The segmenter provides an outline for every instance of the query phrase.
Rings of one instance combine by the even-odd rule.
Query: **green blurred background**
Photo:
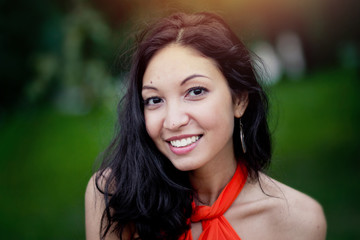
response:
[[[328,223],[328,239],[360,239],[360,173],[360,141],[358,137],[360,130],[360,85],[359,78],[360,26],[359,19],[360,1],[354,0],[228,0],[176,1],[154,0],[60,0],[20,0],[16,1],[0,0],[0,212],[0,230],[2,239],[84,239],[84,192],[88,180],[96,168],[96,158],[111,140],[116,119],[116,106],[123,90],[121,80],[127,69],[128,50],[134,38],[134,31],[152,20],[176,10],[197,11],[209,10],[222,14],[246,44],[257,52],[259,44],[267,47],[257,53],[269,57],[269,73],[266,82],[271,102],[270,122],[274,141],[274,155],[269,174],[279,180],[314,197],[323,205]],[[301,44],[301,61],[291,67],[279,55],[282,49],[290,49],[282,44],[279,48],[279,36],[284,36],[283,32],[290,32]]]

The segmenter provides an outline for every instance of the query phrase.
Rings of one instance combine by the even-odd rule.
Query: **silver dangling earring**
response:
[[[246,146],[244,138],[243,127],[243,125],[241,121],[241,117],[239,120],[240,124],[240,137],[242,148],[244,155],[246,152]]]

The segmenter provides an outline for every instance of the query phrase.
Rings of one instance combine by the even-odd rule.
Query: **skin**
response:
[[[234,117],[240,117],[245,110],[247,103],[246,99],[233,102],[230,90],[224,77],[213,60],[203,57],[194,49],[177,45],[170,45],[157,52],[150,61],[143,78],[143,87],[142,96],[146,103],[144,110],[145,119],[147,131],[158,148],[173,164],[176,168],[182,171],[189,171],[189,176],[193,186],[197,190],[202,201],[211,204],[215,201],[218,195],[234,173],[236,168],[236,160],[233,152],[233,141],[232,137],[234,126]],[[185,154],[175,154],[171,148],[170,139],[183,139],[185,135],[187,137],[196,136],[200,137],[194,149]]]
[[[233,142],[232,137],[234,126],[234,118],[240,118],[246,109],[248,101],[246,95],[232,98],[227,82],[214,61],[203,56],[193,48],[172,44],[158,51],[150,61],[144,75],[142,96],[145,102],[144,114],[147,132],[158,148],[172,163],[176,168],[182,171],[188,171],[190,180],[194,189],[198,192],[199,204],[212,205],[224,187],[229,182],[235,171],[237,163],[233,151]],[[326,223],[323,211],[320,205],[310,197],[272,179],[261,173],[258,181],[247,181],[242,191],[232,205],[224,215],[234,229],[242,239],[295,239],[318,240],[325,239],[326,231]],[[98,239],[99,224],[104,206],[101,194],[95,190],[93,177],[88,184],[85,197],[86,219],[86,233],[87,239]],[[199,135],[200,139],[189,147],[189,151],[179,153],[168,141],[175,140]],[[192,223],[192,231],[193,239],[197,239],[201,233],[201,223]],[[107,239],[117,239],[114,235],[110,234]]]

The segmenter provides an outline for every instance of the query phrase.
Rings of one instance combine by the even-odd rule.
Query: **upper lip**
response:
[[[164,140],[168,142],[172,141],[177,140],[178,140],[191,137],[196,136],[200,136],[203,134],[185,134],[183,135],[174,136],[166,139]]]

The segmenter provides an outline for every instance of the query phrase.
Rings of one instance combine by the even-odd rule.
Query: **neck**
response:
[[[237,162],[234,158],[227,161],[222,161],[220,165],[216,164],[205,166],[203,168],[192,171],[189,174],[189,178],[193,188],[194,188],[198,195],[195,201],[197,205],[206,205],[211,206],[217,199],[221,192],[227,184],[230,181],[236,170]]]

